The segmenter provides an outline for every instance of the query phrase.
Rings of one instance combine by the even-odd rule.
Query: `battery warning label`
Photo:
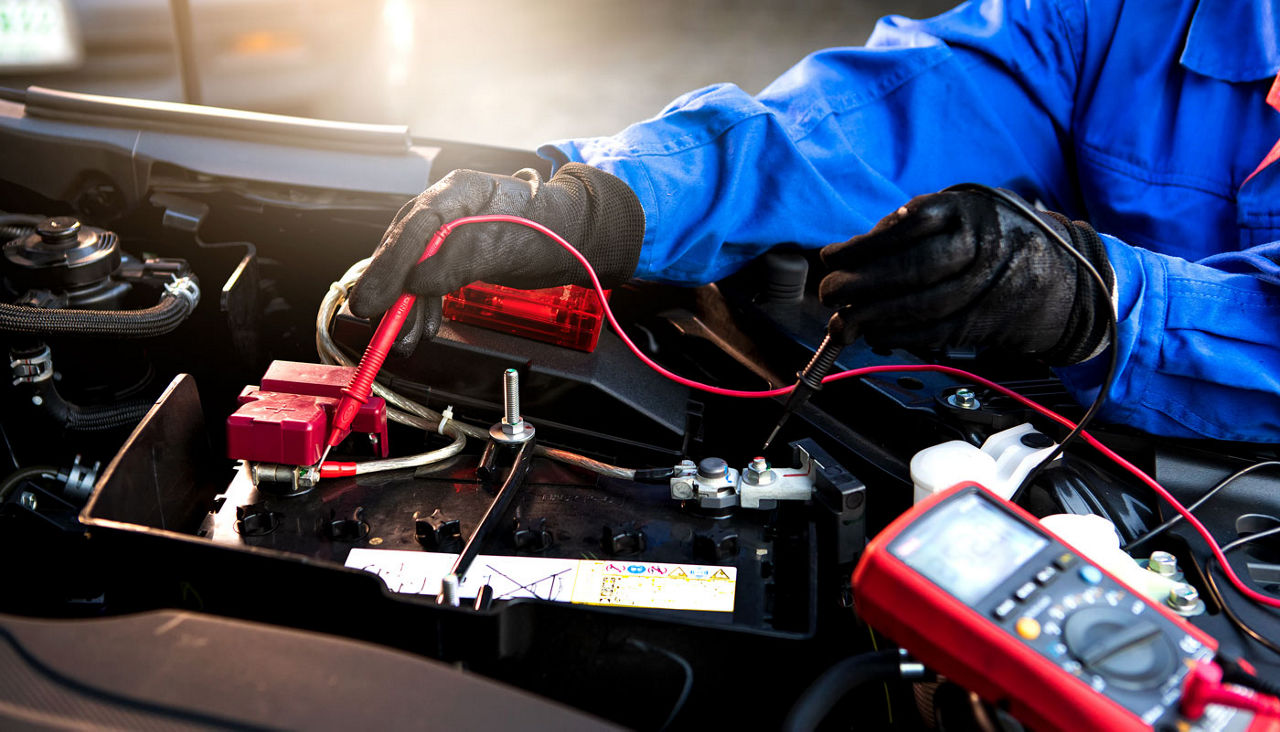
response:
[[[600,561],[581,561],[571,602],[586,604],[650,608],[732,612],[737,568],[694,565]]]
[[[735,567],[638,562],[492,556],[480,555],[472,564],[459,588],[461,597],[472,598],[486,584],[492,587],[495,600],[527,598],[582,604],[661,609],[724,612],[733,612],[737,571]],[[377,574],[394,593],[435,595],[440,592],[441,581],[457,555],[449,554],[355,548],[348,556],[345,566]]]

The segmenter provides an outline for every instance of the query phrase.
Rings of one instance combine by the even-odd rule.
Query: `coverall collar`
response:
[[[1229,82],[1248,82],[1275,76],[1280,70],[1280,3],[1276,0],[1201,0],[1194,14],[1180,62],[1184,67],[1202,75]],[[1152,28],[1150,32],[1159,33],[1160,28]]]

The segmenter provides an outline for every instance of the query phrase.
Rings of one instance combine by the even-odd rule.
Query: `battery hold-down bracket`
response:
[[[252,463],[266,463],[295,466],[313,466],[320,460],[336,408],[355,369],[348,367],[274,360],[263,377],[260,386],[246,386],[239,396],[240,407],[227,419],[227,457]],[[380,397],[371,397],[361,407],[352,424],[352,431],[367,434],[378,457],[386,457],[389,453],[386,403]]]

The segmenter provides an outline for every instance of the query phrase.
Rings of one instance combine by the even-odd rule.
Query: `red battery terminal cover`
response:
[[[246,386],[239,396],[240,407],[227,419],[227,449],[230,459],[293,465],[314,465],[321,457],[342,390],[350,380],[356,368],[284,361],[276,361],[271,364],[258,387]],[[352,424],[352,430],[377,436],[376,449],[380,458],[388,455],[387,415],[385,400],[371,396],[361,407]]]
[[[527,291],[480,282],[476,282],[444,297],[443,316],[450,319],[590,353],[596,348],[604,320],[602,303],[594,290],[572,285]]]

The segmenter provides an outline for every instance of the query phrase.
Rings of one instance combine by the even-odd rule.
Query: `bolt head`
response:
[[[38,501],[36,496],[34,493],[27,491],[23,491],[19,496],[19,504],[24,508],[31,511],[35,511],[38,505]]]
[[[704,509],[713,510],[727,509],[737,506],[739,502],[738,495],[731,491],[713,496],[699,496],[699,506]]]
[[[41,406],[43,403],[43,398],[38,395],[33,395],[31,399],[32,404],[36,406]]]
[[[1170,590],[1169,600],[1172,605],[1176,607],[1188,607],[1194,605],[1199,599],[1198,591],[1192,586],[1186,583],[1181,583]]]
[[[769,462],[762,457],[755,457],[748,465],[744,473],[744,478],[748,483],[758,485],[764,485],[772,483],[776,477],[775,473],[770,467]]]
[[[1163,551],[1155,551],[1150,556],[1148,560],[1148,569],[1162,576],[1171,577],[1177,573],[1177,564],[1176,559],[1171,553]]]
[[[671,484],[671,492],[672,498],[679,500],[685,500],[693,498],[694,494],[694,488],[692,482],[685,480],[676,481]]]
[[[974,391],[969,388],[962,387],[956,390],[946,401],[953,406],[963,409],[970,410],[975,410],[981,407]]]
[[[299,466],[296,470],[297,483],[299,487],[309,489],[314,487],[320,479],[320,470],[315,466]]]

